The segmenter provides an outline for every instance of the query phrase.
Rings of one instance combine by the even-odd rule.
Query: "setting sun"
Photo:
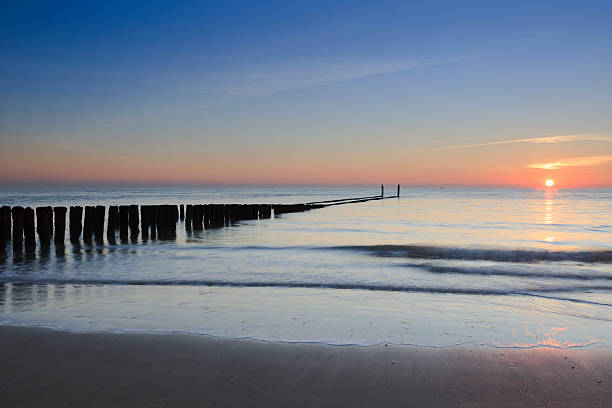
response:
[[[555,183],[554,184],[554,180],[550,179],[548,179],[547,181],[546,179],[545,185],[548,187],[553,187]]]

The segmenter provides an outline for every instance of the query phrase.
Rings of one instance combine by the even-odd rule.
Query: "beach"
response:
[[[612,354],[609,350],[587,349],[503,349],[463,346],[448,348],[413,347],[384,344],[366,347],[269,342],[212,338],[208,336],[181,334],[78,333],[48,329],[4,326],[0,328],[0,348],[3,354],[0,375],[0,396],[4,406],[19,407],[97,407],[216,406],[223,407],[260,406],[279,407],[283,406],[426,407],[609,407],[612,397]]]

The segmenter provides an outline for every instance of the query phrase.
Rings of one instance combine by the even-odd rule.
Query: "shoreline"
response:
[[[606,407],[612,399],[612,351],[592,348],[552,349],[501,349],[478,346],[459,346],[444,348],[390,345],[366,346],[337,346],[307,343],[279,343],[246,339],[228,339],[192,334],[71,332],[47,328],[15,326],[0,326],[0,349],[3,369],[0,375],[0,397],[9,406],[29,407],[40,406],[278,406],[431,406],[440,407],[473,406]]]
[[[443,345],[428,345],[408,343],[381,342],[371,344],[349,343],[340,343],[310,340],[280,340],[252,337],[231,337],[209,333],[184,331],[124,330],[101,329],[97,330],[87,330],[41,324],[35,325],[26,323],[0,322],[0,328],[17,328],[50,330],[54,332],[91,335],[100,334],[129,335],[193,336],[207,338],[211,340],[256,342],[273,344],[296,345],[294,346],[306,345],[336,347],[374,348],[384,346],[402,347],[407,348],[440,350],[467,347],[475,349],[496,350],[503,352],[505,350],[514,350],[518,351],[525,350],[596,350],[612,352],[612,347],[595,340],[586,343],[567,345],[540,344],[524,345],[499,345],[480,343],[479,344],[468,341]]]

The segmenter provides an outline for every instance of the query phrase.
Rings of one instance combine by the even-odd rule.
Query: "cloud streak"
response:
[[[193,87],[198,81],[205,91],[202,96],[207,99],[201,107],[216,105],[284,92],[326,85],[344,81],[396,73],[418,68],[443,65],[480,57],[482,55],[472,55],[425,61],[401,59],[393,60],[328,58],[324,59],[295,60],[277,63],[272,66],[259,66],[237,69],[232,69],[221,72],[210,72],[197,77],[191,77],[188,86]]]
[[[472,144],[448,146],[435,149],[438,150],[445,150],[464,149],[489,146],[509,144],[519,144],[523,143],[532,144],[551,144],[587,141],[612,142],[612,135],[602,134],[582,133],[584,134],[574,134],[553,136],[545,137],[531,138],[513,139],[500,141]]]
[[[556,170],[561,168],[570,167],[586,167],[595,166],[606,163],[612,161],[612,155],[600,155],[598,156],[592,156],[568,158],[560,159],[556,161],[552,162],[538,163],[530,164],[525,167],[529,168],[548,170]]]

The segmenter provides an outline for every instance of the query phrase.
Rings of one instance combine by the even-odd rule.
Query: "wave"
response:
[[[574,293],[600,291],[612,291],[612,285],[584,286],[567,286],[501,289],[444,287],[407,285],[393,285],[358,283],[346,283],[338,282],[322,283],[291,281],[230,281],[208,280],[166,280],[154,279],[132,280],[98,279],[55,278],[43,279],[11,278],[5,277],[0,280],[0,284],[25,285],[46,285],[50,284],[65,285],[104,285],[127,286],[197,286],[220,287],[271,288],[296,288],[317,289],[360,290],[392,292],[408,292],[442,294],[506,296],[516,295],[542,297],[546,294],[555,293]],[[585,300],[562,297],[547,296],[547,298],[574,302],[600,305],[612,307],[612,304],[595,302]]]
[[[328,250],[355,251],[367,253],[373,256],[398,258],[458,260],[478,260],[513,263],[562,262],[575,262],[588,264],[601,263],[607,264],[612,262],[612,250],[559,251],[520,249],[501,249],[419,245],[357,245],[335,246],[271,246],[249,245],[245,246],[194,245],[187,247],[180,247],[181,251],[221,250],[232,251],[260,251],[317,250],[324,251]]]
[[[424,263],[405,263],[403,266],[422,269],[431,273],[450,274],[472,275],[485,276],[500,276],[557,279],[564,279],[588,281],[593,280],[612,280],[612,273],[601,273],[589,271],[588,272],[582,271],[578,273],[574,272],[560,272],[538,271],[533,272],[526,270],[506,269],[491,267],[482,267],[468,266],[464,267],[458,266],[443,266]]]
[[[334,249],[360,251],[369,253],[374,256],[387,257],[399,257],[419,259],[477,260],[483,260],[501,262],[528,263],[543,262],[561,262],[566,261],[584,263],[612,263],[612,250],[566,251],[533,250],[521,249],[490,249],[411,245],[354,245],[352,246],[342,246],[330,247]]]

